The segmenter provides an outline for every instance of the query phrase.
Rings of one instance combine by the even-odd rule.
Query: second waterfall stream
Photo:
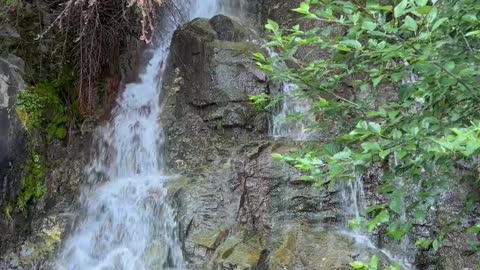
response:
[[[125,90],[118,98],[116,107],[112,113],[112,119],[97,131],[96,152],[87,170],[89,184],[84,189],[80,199],[80,213],[74,229],[60,254],[56,264],[57,269],[80,270],[106,270],[187,269],[178,237],[173,211],[166,202],[166,191],[165,187],[166,171],[161,149],[164,142],[161,124],[158,120],[161,109],[160,104],[161,88],[172,35],[175,30],[180,24],[197,17],[210,17],[216,14],[239,15],[232,12],[240,4],[230,0],[181,0],[172,2],[176,7],[168,7],[160,23],[161,31],[158,45],[154,50],[152,56],[140,77],[140,82],[127,85]]]

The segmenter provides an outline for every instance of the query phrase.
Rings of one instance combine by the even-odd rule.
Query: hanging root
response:
[[[115,73],[118,69],[118,60],[129,36],[139,35],[140,40],[150,44],[154,32],[157,12],[164,0],[69,0],[54,4],[61,7],[55,20],[38,38],[41,38],[56,25],[66,37],[66,45],[70,62],[74,65],[79,75],[78,94],[80,111],[83,116],[93,113],[98,102],[98,90],[99,82],[106,72]]]

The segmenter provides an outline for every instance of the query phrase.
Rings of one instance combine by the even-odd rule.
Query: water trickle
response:
[[[290,83],[282,83],[283,100],[280,111],[273,116],[273,124],[271,128],[271,135],[275,138],[285,138],[297,141],[305,141],[311,136],[309,126],[313,123],[313,119],[304,116],[310,115],[309,111],[310,109],[310,102],[307,98],[303,97],[297,93],[297,86]]]
[[[186,266],[178,238],[174,212],[167,203],[165,184],[167,177],[161,150],[164,140],[161,124],[158,119],[161,110],[159,97],[172,35],[178,24],[196,17],[210,17],[218,13],[222,13],[231,15],[238,11],[238,1],[204,0],[181,0],[175,2],[176,8],[165,14],[161,23],[161,40],[141,77],[141,82],[129,84],[117,101],[118,104],[112,113],[112,120],[97,130],[96,153],[87,170],[89,185],[84,188],[80,199],[81,209],[80,217],[73,232],[66,242],[57,262],[57,269],[81,270],[108,269],[122,270],[138,269],[185,269]]]
[[[402,269],[412,269],[406,250],[408,243],[407,239],[402,240],[399,246],[400,255],[394,256],[387,250],[380,249],[374,244],[368,234],[358,231],[353,231],[349,229],[349,221],[360,218],[367,206],[365,188],[363,184],[362,175],[359,174],[354,180],[341,182],[338,184],[339,198],[343,213],[343,225],[339,230],[340,233],[349,237],[355,241],[355,245],[360,249],[367,249],[374,250],[386,257],[391,261],[399,263]],[[276,139],[285,139],[295,141],[307,141],[313,139],[315,133],[309,128],[315,121],[310,113],[311,105],[310,100],[299,94],[295,85],[288,83],[283,83],[282,91],[283,97],[283,103],[279,111],[273,115],[273,120],[270,129],[270,135]],[[307,117],[302,117],[296,118],[295,115],[307,115]],[[275,56],[275,52],[269,52],[270,56]],[[403,208],[403,215],[406,215]]]
[[[344,224],[345,228],[348,228],[348,221],[351,220],[360,218],[362,211],[364,211],[366,206],[364,189],[363,182],[360,175],[353,181],[346,181],[339,183],[340,189],[340,195],[341,199],[342,207],[344,211]]]
[[[394,255],[388,250],[378,248],[372,241],[370,235],[361,231],[354,230],[350,230],[349,221],[357,219],[361,217],[367,206],[365,188],[363,184],[362,175],[358,174],[353,181],[346,181],[339,183],[339,191],[344,217],[344,225],[341,233],[355,240],[356,245],[360,248],[366,248],[378,251],[378,252],[393,262],[397,262],[401,267],[401,269],[412,269],[412,267],[407,256],[406,247],[407,239],[403,239],[400,244]],[[406,215],[404,207],[400,210]]]

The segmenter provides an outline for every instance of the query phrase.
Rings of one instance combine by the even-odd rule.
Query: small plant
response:
[[[45,174],[45,170],[42,163],[39,155],[33,152],[31,159],[27,162],[26,175],[22,182],[21,191],[19,195],[17,196],[16,205],[20,210],[24,211],[26,210],[26,206],[34,200],[40,198],[44,195],[45,191],[44,180]]]
[[[25,128],[30,132],[36,132],[45,130],[45,133],[48,140],[55,138],[59,140],[64,140],[67,136],[67,129],[69,122],[73,121],[79,117],[78,108],[78,103],[75,96],[71,97],[72,88],[75,84],[75,80],[71,72],[64,71],[59,78],[50,82],[43,82],[19,92],[17,96],[17,104],[16,111]],[[66,100],[71,104],[64,104]]]
[[[377,256],[373,256],[368,264],[363,262],[357,261],[350,263],[350,265],[353,269],[358,270],[379,270],[379,261]],[[400,267],[397,265],[391,265],[385,268],[383,269],[385,270],[400,270]]]
[[[271,97],[268,95],[264,93],[262,93],[262,94],[250,96],[249,99],[252,104],[252,105],[257,111],[261,111],[266,109],[269,105],[271,101]]]
[[[477,239],[480,232],[480,223],[479,223],[474,226],[468,229],[468,232],[469,234],[477,236]],[[469,243],[473,250],[478,251],[476,252],[480,251],[480,241],[474,241],[470,243]]]
[[[13,207],[11,203],[8,203],[5,207],[4,211],[7,222],[12,222],[13,220],[12,214],[13,210]]]
[[[357,261],[350,263],[350,265],[353,269],[360,270],[377,270],[378,268],[378,262],[379,264],[378,258],[377,256],[373,256],[371,259],[370,263],[368,264],[362,263],[364,262]]]

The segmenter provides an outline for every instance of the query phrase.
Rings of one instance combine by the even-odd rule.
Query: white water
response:
[[[282,83],[282,91],[284,96],[281,108],[279,112],[273,116],[273,124],[271,130],[271,135],[275,138],[286,138],[297,141],[305,141],[310,137],[311,133],[309,127],[314,121],[309,117],[310,101],[306,98],[299,96],[296,92],[298,86],[288,83]],[[297,115],[303,116],[307,118],[299,119],[289,119]]]
[[[113,110],[111,121],[97,131],[97,151],[88,168],[89,184],[84,190],[81,196],[81,214],[73,232],[66,242],[64,247],[57,260],[56,269],[83,270],[108,270],[187,269],[178,238],[174,212],[166,202],[165,182],[167,178],[161,150],[164,143],[164,138],[159,120],[161,87],[172,35],[177,26],[185,20],[197,17],[210,17],[220,12],[233,15],[233,11],[239,12],[240,2],[232,0],[177,0],[172,2],[177,6],[164,15],[161,24],[162,31],[159,44],[141,77],[141,82],[128,85],[117,101],[117,107]]]
[[[408,239],[405,238],[401,240],[397,253],[394,255],[388,250],[378,248],[372,241],[368,234],[357,230],[349,230],[348,221],[357,219],[361,217],[367,206],[365,188],[363,184],[362,175],[357,175],[356,179],[352,181],[343,182],[339,184],[339,191],[341,200],[342,208],[344,212],[344,229],[340,232],[343,234],[354,239],[357,246],[370,249],[375,250],[387,257],[391,262],[397,262],[403,270],[412,269],[412,265],[409,263],[409,259],[406,252],[408,243]],[[403,202],[401,211],[404,219],[406,215]]]
[[[348,228],[348,221],[350,220],[357,219],[361,217],[361,213],[366,209],[365,194],[364,189],[363,182],[360,175],[353,181],[345,181],[340,183],[340,194],[342,206],[344,213],[344,224],[345,228]]]

